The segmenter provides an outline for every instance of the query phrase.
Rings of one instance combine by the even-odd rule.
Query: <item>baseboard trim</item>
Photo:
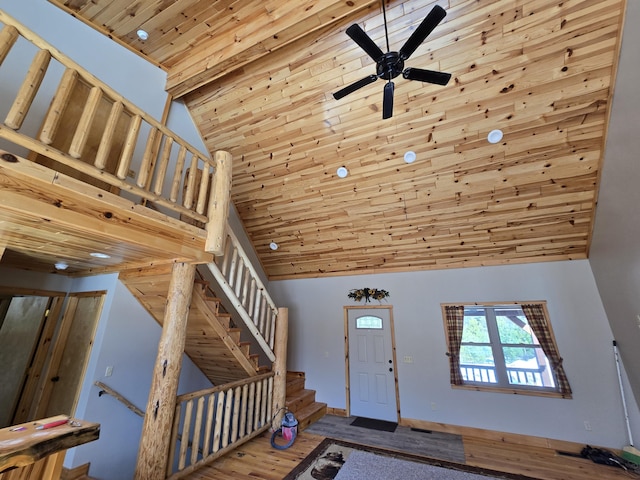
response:
[[[63,467],[60,478],[60,480],[75,480],[83,477],[84,476],[88,476],[89,469],[90,467],[90,463],[88,463],[69,469]]]
[[[346,409],[340,409],[331,407],[327,407],[327,414],[328,414],[341,417],[347,417],[347,414]]]
[[[415,419],[410,419],[404,418],[400,420],[399,425],[415,428],[454,434],[510,444],[515,444],[524,446],[545,448],[559,451],[579,454],[585,445],[580,443],[555,439],[495,431],[472,427],[460,426]],[[607,448],[608,450],[616,452],[613,449]]]
[[[586,445],[579,443],[549,438],[502,432],[472,427],[461,426],[416,419],[404,418],[400,418],[399,425],[415,429],[433,431],[455,434],[468,437],[472,437],[486,440],[526,446],[544,448],[566,453],[579,454]],[[331,407],[327,407],[327,414],[344,417],[348,416],[347,415],[346,409]],[[603,447],[619,455],[621,455],[621,451],[607,447]]]

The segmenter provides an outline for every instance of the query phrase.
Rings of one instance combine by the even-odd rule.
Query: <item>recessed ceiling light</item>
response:
[[[416,159],[416,153],[413,151],[407,151],[404,155],[404,161],[407,163],[413,163]]]
[[[276,250],[279,248],[277,243],[275,242],[271,242],[269,245],[269,247],[270,249],[275,251]]]
[[[136,33],[139,39],[143,41],[146,41],[149,37],[148,33],[145,30],[139,29]]]
[[[342,166],[338,168],[336,172],[339,178],[344,178],[348,176],[349,172],[347,168],[343,166]]]
[[[94,253],[90,253],[90,256],[95,258],[106,259],[111,258],[111,256],[107,254],[98,252],[92,252]]]
[[[65,270],[67,269],[69,265],[64,262],[56,262],[54,266],[55,266],[56,270]]]
[[[493,143],[493,144],[497,143],[501,141],[503,137],[503,133],[500,129],[496,129],[489,132],[487,139],[489,143]]]

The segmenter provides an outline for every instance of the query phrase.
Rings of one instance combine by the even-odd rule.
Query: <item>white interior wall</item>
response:
[[[638,50],[640,42],[640,1],[628,0],[627,5],[624,33],[619,66],[615,87],[603,169],[602,174],[593,236],[589,257],[596,281],[613,331],[616,336],[622,357],[626,364],[635,367],[629,370],[630,380],[634,388],[636,398],[640,398],[640,320],[640,226],[638,211],[640,203],[640,189],[637,184],[640,177],[638,118],[640,110],[640,96],[638,92],[638,80],[640,76],[640,64]]]
[[[383,288],[391,293],[387,303],[393,306],[397,352],[401,415],[405,418],[551,438],[616,448],[628,445],[612,347],[612,336],[588,261],[575,261],[520,265],[298,280],[272,281],[270,286],[278,305],[288,307],[290,323],[288,369],[306,372],[307,388],[317,390],[317,399],[335,408],[346,408],[344,352],[344,325],[343,306],[359,304],[346,297],[349,290],[362,287]],[[573,392],[573,399],[563,399],[451,389],[441,303],[531,301],[546,300],[556,338]],[[640,415],[636,402],[629,401],[637,434]],[[405,356],[413,356],[413,363],[402,363]],[[584,421],[590,422],[592,431],[585,430]]]

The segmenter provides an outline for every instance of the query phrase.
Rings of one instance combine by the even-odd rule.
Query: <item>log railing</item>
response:
[[[540,365],[536,368],[531,368],[507,366],[506,370],[508,379],[509,385],[531,386],[544,387],[554,387],[555,385],[552,377],[543,375],[546,369],[546,365]],[[464,365],[463,363],[460,367],[463,380],[469,382],[498,383],[495,367],[490,365]]]
[[[208,265],[212,274],[236,309],[246,326],[270,360],[274,362],[275,356],[273,352],[277,314],[277,308],[238,239],[227,224],[225,235],[226,239],[222,256],[216,256],[216,262]]]
[[[206,224],[207,236],[205,251],[217,254],[221,253],[231,179],[231,158],[227,152],[215,152],[214,161],[184,140],[18,22],[0,10],[0,68],[21,37],[37,48],[27,73],[16,92],[6,96],[3,101],[12,102],[5,119],[0,119],[0,138],[54,161],[57,165],[105,184],[110,192],[125,192],[182,217]],[[49,107],[37,135],[28,135],[22,131],[25,120],[34,105],[37,94],[39,102],[47,102]],[[77,87],[89,91],[83,106],[72,119],[64,118]],[[56,61],[64,72],[53,94],[48,88],[41,88],[47,72],[53,70],[50,65]],[[63,149],[55,140],[58,132],[73,130]],[[102,134],[95,148],[87,148],[89,136],[97,131]],[[123,130],[127,133],[118,137],[115,132]],[[131,169],[135,161],[138,173]],[[97,115],[100,108],[103,115]],[[145,139],[142,132],[148,132]]]
[[[170,451],[167,468],[167,477],[171,480],[181,478],[230,451],[265,431],[270,427],[272,411],[273,389],[273,372],[263,375],[184,395],[177,397]]]

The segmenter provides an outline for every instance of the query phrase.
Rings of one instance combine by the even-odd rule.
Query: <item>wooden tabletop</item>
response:
[[[24,466],[35,462],[51,454],[95,440],[99,438],[100,425],[62,415],[38,420],[0,429],[0,473],[11,468]],[[67,420],[64,424],[53,426],[48,425],[62,420]]]

